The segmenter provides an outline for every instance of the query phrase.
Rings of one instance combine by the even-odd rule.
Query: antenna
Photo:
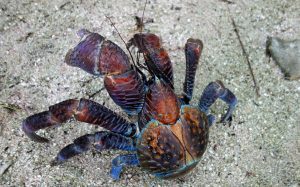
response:
[[[137,16],[137,15],[135,16],[136,24],[137,28],[135,29],[138,30],[140,34],[143,32],[145,24],[144,23],[144,15],[146,7],[148,1],[146,0],[145,1],[143,9],[142,16],[142,17]],[[139,62],[139,57],[140,57],[139,53],[137,53],[136,58],[136,63],[139,67],[147,70],[145,66],[142,66]]]
[[[147,4],[147,0],[146,0],[144,6],[142,16],[141,22],[142,22],[140,33],[143,31],[144,23],[144,17],[145,9]]]
[[[144,15],[146,6],[148,1],[146,0],[143,8],[142,17],[137,16],[137,15],[135,16],[136,24],[137,28],[135,29],[139,31],[139,33],[142,33],[143,31],[143,29],[145,25],[145,23],[147,23],[146,21],[144,24]]]
[[[115,25],[112,21],[109,16],[105,15],[105,17],[109,20],[111,24],[114,28],[125,45],[127,50],[129,53],[133,63],[133,67],[141,74],[143,80],[146,82],[146,77],[144,73],[137,67],[136,62],[135,62],[131,52],[129,49],[129,48],[125,41],[118,30]]]
[[[133,63],[135,66],[135,62],[131,52],[130,51],[125,41],[118,30],[115,25],[112,21],[109,16],[105,15],[106,19],[108,19],[111,24],[114,28],[121,39],[125,45],[127,50],[129,53]]]

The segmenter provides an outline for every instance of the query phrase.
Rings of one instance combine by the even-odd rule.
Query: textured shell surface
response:
[[[178,119],[175,124],[164,124],[154,119],[148,122],[144,129],[142,131],[138,139],[137,143],[138,155],[142,168],[159,177],[164,178],[175,178],[188,172],[195,167],[206,150],[209,134],[209,127],[206,115],[197,108],[186,105],[180,107],[180,114]]]

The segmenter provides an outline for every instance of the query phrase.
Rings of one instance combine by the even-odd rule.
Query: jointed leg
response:
[[[218,81],[212,82],[205,88],[205,89],[200,99],[199,106],[200,110],[204,112],[209,116],[211,122],[213,122],[214,118],[211,114],[208,115],[209,111],[209,107],[219,98],[221,99],[228,104],[229,107],[225,115],[222,117],[221,122],[225,122],[229,120],[235,107],[237,103],[237,99],[233,93],[228,89],[224,87],[223,83],[221,81],[217,80]]]
[[[123,167],[127,165],[132,166],[138,166],[139,164],[138,157],[137,159],[137,154],[129,154],[125,155],[121,155],[113,159],[112,163],[111,176],[114,180],[118,180],[120,178],[120,174],[122,171]]]
[[[49,107],[49,111],[46,111],[30,116],[24,120],[22,124],[22,128],[26,135],[30,137],[33,140],[39,142],[47,142],[47,139],[37,135],[34,131],[59,124],[65,122],[74,116],[78,121],[80,121],[93,124],[98,125],[111,131],[125,136],[133,136],[136,132],[136,128],[135,124],[129,122],[104,106],[90,100],[84,99],[77,100],[72,98],[71,100],[67,100]]]
[[[194,85],[195,76],[197,67],[199,63],[199,59],[203,48],[203,44],[201,40],[194,39],[190,38],[191,39],[188,39],[186,44],[185,47],[186,65],[186,69],[185,80],[183,85],[184,87],[183,88],[182,101],[185,103],[183,104],[188,104],[192,97]]]
[[[94,134],[88,134],[80,137],[74,140],[74,143],[70,144],[65,147],[60,151],[55,159],[52,163],[52,165],[55,165],[60,164],[64,162],[68,159],[74,156],[78,155],[87,151],[92,148],[94,148],[99,151],[101,151],[105,149],[117,149],[129,151],[135,151],[136,149],[135,147],[132,139],[127,137],[122,136],[122,135],[106,131],[102,131]]]

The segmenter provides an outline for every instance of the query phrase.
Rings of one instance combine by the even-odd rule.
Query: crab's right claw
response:
[[[210,107],[218,98],[224,101],[229,107],[225,115],[222,117],[220,122],[222,123],[226,122],[230,122],[232,118],[231,117],[234,110],[237,104],[237,99],[235,95],[228,89],[225,87],[221,81],[217,80],[218,81],[212,82],[206,86],[200,99],[199,106],[200,110],[208,115],[210,115],[209,113],[209,109]]]

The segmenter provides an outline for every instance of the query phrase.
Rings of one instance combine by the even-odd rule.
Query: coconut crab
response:
[[[79,121],[100,126],[108,130],[85,135],[75,139],[73,143],[63,148],[52,163],[54,165],[60,164],[75,156],[94,148],[99,151],[107,149],[116,149],[125,150],[132,153],[118,156],[112,160],[111,177],[117,181],[124,166],[140,166],[156,176],[162,178],[174,178],[187,173],[196,166],[206,149],[209,135],[209,127],[215,122],[215,117],[209,113],[209,107],[219,98],[226,102],[229,108],[220,121],[225,122],[229,120],[237,103],[236,96],[219,81],[209,83],[203,92],[198,105],[194,107],[189,104],[192,97],[196,70],[203,47],[202,40],[189,38],[185,44],[186,72],[182,95],[178,96],[174,93],[174,85],[172,64],[167,52],[162,46],[159,37],[150,33],[145,34],[141,33],[135,34],[133,38],[128,42],[127,47],[136,47],[139,53],[143,54],[145,62],[138,65],[131,63],[129,58],[119,46],[100,35],[83,29],[78,32],[81,39],[80,43],[66,54],[65,62],[69,65],[78,67],[93,75],[103,76],[105,87],[113,101],[129,115],[139,116],[136,123],[130,122],[104,106],[88,99],[71,99],[61,102],[49,107],[49,110],[29,116],[22,122],[22,129],[28,137],[37,142],[49,142],[46,138],[36,135],[36,131],[65,122],[72,117]],[[142,65],[148,72],[148,78],[141,69]]]

